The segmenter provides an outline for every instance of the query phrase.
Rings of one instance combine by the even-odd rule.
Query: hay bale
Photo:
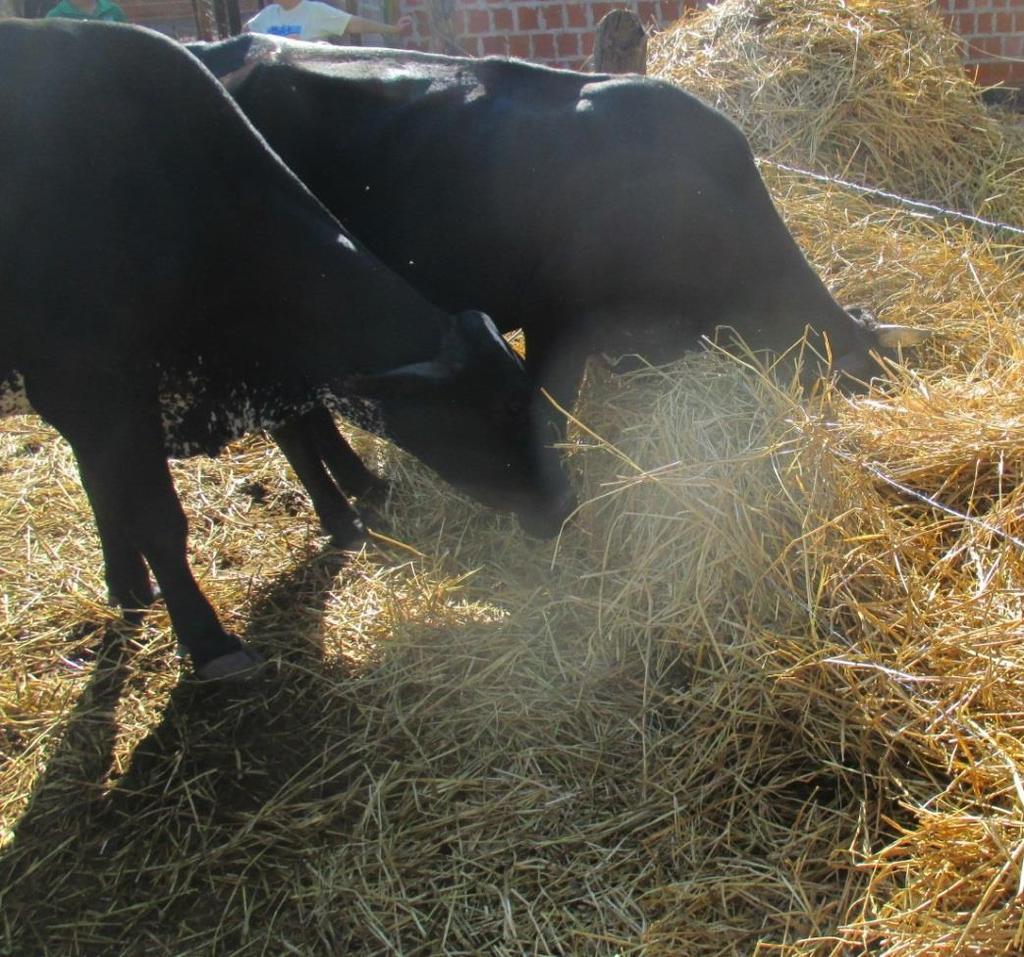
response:
[[[650,39],[649,74],[671,80],[725,111],[745,130],[757,155],[845,177],[855,181],[1017,225],[1024,224],[1024,195],[1018,186],[1024,173],[1024,139],[1019,125],[1005,124],[981,102],[981,90],[968,79],[959,60],[959,41],[927,0],[904,0],[883,4],[870,0],[721,0]]]

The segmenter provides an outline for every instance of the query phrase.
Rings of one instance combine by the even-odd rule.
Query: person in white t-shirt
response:
[[[268,34],[309,41],[336,40],[347,34],[364,33],[388,35],[397,35],[410,31],[412,22],[410,16],[403,16],[393,25],[353,15],[318,0],[279,0],[268,5],[246,23],[245,28],[248,32]]]

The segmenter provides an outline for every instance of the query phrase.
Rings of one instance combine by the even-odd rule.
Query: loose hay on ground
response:
[[[4,934],[14,952],[119,953],[130,942],[166,953],[596,954],[901,953],[1006,953],[1020,928],[1022,658],[1019,465],[1020,349],[1013,335],[1022,283],[998,249],[960,234],[915,219],[890,212],[858,215],[821,250],[842,274],[873,257],[862,292],[890,289],[891,308],[928,317],[961,301],[985,340],[949,342],[928,352],[929,369],[903,375],[891,392],[804,409],[787,390],[724,356],[699,355],[619,381],[593,369],[570,458],[587,502],[557,546],[528,541],[509,521],[467,504],[401,455],[383,454],[397,485],[386,513],[387,538],[350,562],[322,549],[276,453],[252,439],[228,459],[178,464],[175,475],[193,519],[193,559],[218,607],[274,664],[258,686],[241,694],[178,683],[165,617],[153,613],[123,655],[98,649],[94,629],[118,627],[103,606],[98,553],[67,449],[30,419],[5,425],[2,564],[18,573],[5,582],[3,725],[17,740],[4,766]],[[835,192],[774,184],[791,219],[830,223],[857,207]],[[879,256],[876,228],[894,252]]]
[[[528,541],[515,526],[444,489],[416,464],[369,441],[362,446],[396,481],[379,539],[350,560],[322,548],[309,510],[274,450],[253,438],[221,460],[180,463],[174,473],[192,521],[192,563],[225,620],[272,661],[261,681],[242,692],[181,682],[165,615],[157,609],[133,632],[105,609],[98,548],[68,449],[32,418],[0,423],[0,564],[5,582],[0,622],[0,939],[12,954],[352,954],[939,955],[1019,953],[1022,942],[1024,639],[1021,280],[1019,254],[965,230],[910,216],[781,171],[764,170],[789,223],[842,299],[881,307],[884,319],[933,327],[940,335],[886,392],[805,406],[752,368],[713,354],[616,380],[594,368],[568,455],[586,502],[557,545]]]

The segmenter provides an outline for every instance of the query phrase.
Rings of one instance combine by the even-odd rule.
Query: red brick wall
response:
[[[457,0],[454,28],[461,44],[471,55],[513,56],[559,66],[578,67],[592,52],[595,26],[609,10],[623,6],[637,12],[644,24],[663,28],[678,18],[686,7],[706,6],[709,0],[630,0],[614,4],[605,0]],[[964,42],[964,61],[972,75],[985,85],[1001,82],[1024,88],[1024,0],[935,0],[935,4]],[[184,38],[195,34],[191,0],[120,0],[129,19]],[[426,0],[395,0],[400,12],[412,14],[416,28],[407,45],[425,49],[427,37]],[[259,0],[242,0],[243,19],[256,11]]]
[[[459,0],[453,23],[458,43],[473,56],[492,55],[518,57],[557,66],[579,67],[592,52],[595,28],[602,18],[613,9],[625,7],[635,11],[646,26],[664,27],[677,20],[686,7],[705,6],[708,0],[637,0],[615,3],[604,0]],[[428,35],[426,0],[400,0],[401,11],[412,15],[416,24],[410,46],[424,46]]]
[[[948,19],[953,29],[963,39],[964,61],[972,75],[981,83],[987,85],[1003,82],[1011,86],[1024,87],[1024,0],[936,0],[936,6]]]

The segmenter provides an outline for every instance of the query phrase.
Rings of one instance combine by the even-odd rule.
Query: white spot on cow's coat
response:
[[[338,244],[353,252],[357,251],[355,244],[346,236],[343,234],[339,234],[337,238]]]
[[[248,433],[265,430],[271,431],[307,413],[319,404],[337,410],[362,428],[384,435],[379,404],[358,398],[334,395],[326,384],[310,391],[289,389],[278,384],[237,381],[225,381],[223,376],[209,374],[195,367],[189,370],[160,370],[159,398],[166,453],[171,456],[183,458],[199,454],[216,455],[230,442]]]
[[[0,379],[0,416],[29,414],[33,411],[28,401],[23,378],[16,370],[5,378]]]

